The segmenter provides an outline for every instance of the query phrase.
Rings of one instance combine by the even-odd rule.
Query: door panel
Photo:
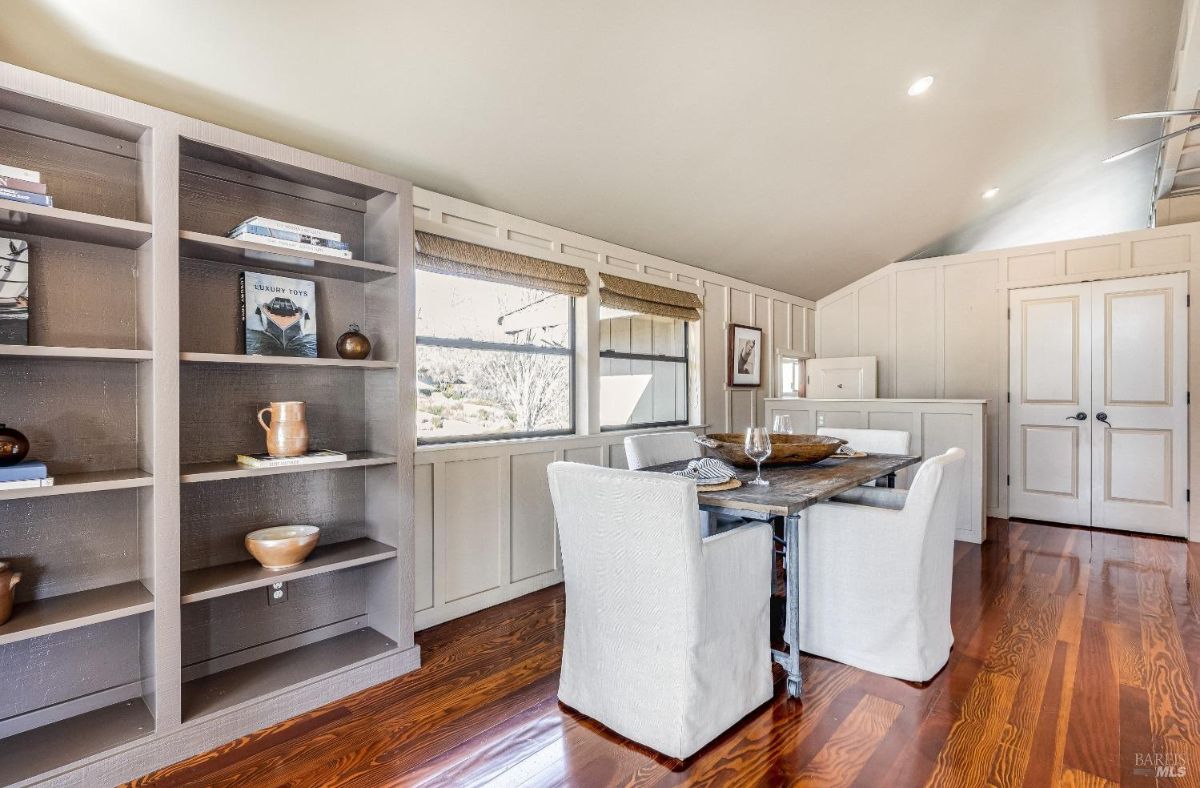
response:
[[[1010,293],[1010,515],[1052,521],[1181,536],[1187,531],[1186,274],[1171,274],[1018,290]]]
[[[1080,429],[1074,426],[1039,426],[1023,425],[1022,430],[1022,449],[1025,460],[1021,469],[1020,484],[1023,492],[1067,496],[1074,499],[1079,493],[1079,470],[1078,465]]]
[[[1094,411],[1106,413],[1107,421],[1092,420],[1093,439],[1092,526],[1182,536],[1187,533],[1187,386],[1187,340],[1186,273],[1091,282],[1095,365],[1093,371]]]
[[[1106,404],[1147,405],[1170,405],[1171,361],[1171,289],[1158,289],[1150,292],[1105,293],[1106,323]]]
[[[1079,296],[1073,295],[1065,298],[1030,301],[1023,303],[1023,380],[1024,384],[1023,401],[1027,403],[1054,404],[1079,404],[1078,367],[1079,345]]]
[[[1090,352],[1091,340],[1090,301],[1087,283],[1011,291],[1010,298],[1010,382],[1011,394],[1009,442],[1010,450],[1009,515],[1066,523],[1087,524],[1090,518],[1091,472],[1091,449]],[[1075,418],[1080,412],[1086,415],[1082,421]]]

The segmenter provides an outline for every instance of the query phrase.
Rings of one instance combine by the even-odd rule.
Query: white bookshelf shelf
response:
[[[277,356],[249,355],[193,352],[184,352],[179,355],[182,362],[189,363],[204,363],[246,365],[284,366],[307,367],[335,367],[377,369],[396,369],[396,362],[381,360],[355,360],[335,358],[312,358]]]
[[[70,347],[27,345],[10,345],[0,344],[0,357],[15,358],[82,360],[113,361],[146,361],[153,359],[153,351],[136,349],[104,348]]]
[[[140,582],[133,581],[22,603],[15,606],[12,618],[0,627],[0,646],[31,638],[152,611],[154,606],[153,596]]]
[[[291,569],[281,570],[266,570],[254,559],[184,572],[181,577],[181,602],[187,604],[267,586],[277,582],[296,580],[315,575],[341,570],[394,558],[397,553],[395,548],[368,538],[360,538],[317,547],[304,563]]]
[[[69,494],[76,494],[150,486],[153,482],[153,475],[139,469],[121,469],[123,470],[59,474],[53,474],[55,481],[54,486],[24,488],[5,490],[0,487],[0,501],[28,498],[45,497]]]
[[[398,644],[373,629],[363,628],[185,682],[182,688],[182,713],[185,724],[203,717],[239,705],[304,682],[379,658],[395,650]]]
[[[7,231],[131,249],[138,249],[152,237],[151,224],[102,216],[76,211],[25,204],[7,200],[0,200],[0,227]]]
[[[184,256],[248,267],[360,281],[369,281],[398,273],[396,269],[382,264],[286,249],[269,245],[185,230],[180,233],[180,255]]]
[[[181,467],[181,483],[192,483],[261,476],[319,471],[394,464],[397,460],[396,456],[379,454],[371,452],[348,452],[346,461],[314,463],[263,468],[250,468],[231,461],[186,464]]]
[[[74,716],[3,739],[0,748],[0,780],[7,784],[20,782],[90,757],[153,734],[155,730],[154,717],[140,697]]]

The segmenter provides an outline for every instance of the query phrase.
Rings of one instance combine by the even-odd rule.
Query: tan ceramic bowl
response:
[[[278,570],[295,567],[302,563],[317,545],[320,531],[319,527],[310,525],[287,525],[267,528],[254,531],[247,534],[244,540],[245,547],[264,568]]]

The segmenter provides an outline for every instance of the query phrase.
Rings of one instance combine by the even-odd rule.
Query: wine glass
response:
[[[775,414],[773,421],[773,427],[772,432],[779,434],[793,434],[793,428],[791,414]]]
[[[757,474],[755,479],[750,481],[749,484],[756,485],[769,485],[768,481],[761,477],[761,467],[762,461],[769,457],[772,451],[770,434],[764,427],[752,427],[747,429],[745,434],[744,449],[746,456],[757,463]]]

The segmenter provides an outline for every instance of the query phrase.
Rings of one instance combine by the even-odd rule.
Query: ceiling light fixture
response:
[[[984,199],[992,199],[997,195],[999,191],[999,187],[992,187],[983,192],[981,196]]]
[[[914,97],[922,94],[926,92],[934,82],[934,76],[926,75],[913,82],[908,88],[907,92],[910,97]]]

